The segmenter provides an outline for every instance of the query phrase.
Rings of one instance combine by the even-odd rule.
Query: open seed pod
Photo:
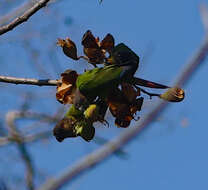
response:
[[[99,41],[99,38],[94,37],[94,36],[90,30],[89,30],[83,35],[82,42],[84,54],[88,57],[90,63],[99,64],[103,64],[106,57],[105,53],[107,52],[110,54],[112,50],[114,47],[114,39],[112,35],[111,34],[107,34],[102,41]]]
[[[79,59],[77,55],[77,49],[76,44],[69,38],[64,39],[66,40],[62,39],[58,39],[57,44],[58,45],[61,47],[62,47],[62,49],[65,55],[74,60],[78,60]]]
[[[61,79],[60,81],[61,83],[57,85],[56,99],[61,103],[66,104],[71,104],[73,103],[73,99],[75,94],[74,95],[76,88],[76,82],[78,75],[75,70],[71,70],[67,69],[64,73],[61,74]]]

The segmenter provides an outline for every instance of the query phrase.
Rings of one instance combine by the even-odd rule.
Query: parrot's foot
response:
[[[107,120],[103,120],[102,123],[109,128],[109,126],[110,126],[108,121]]]
[[[134,116],[133,120],[135,121],[138,121],[140,119],[139,115],[136,119]]]
[[[139,90],[145,94],[147,94],[150,98],[151,100],[153,96],[155,96],[159,97],[161,95],[156,93],[151,93],[135,85],[133,86],[137,89],[141,89]]]

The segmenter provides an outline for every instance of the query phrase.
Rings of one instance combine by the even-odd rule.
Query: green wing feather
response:
[[[110,59],[111,61],[111,65],[104,66],[103,68],[96,68],[92,70],[86,72],[78,77],[76,84],[77,87],[81,93],[89,99],[94,99],[96,96],[105,97],[112,88],[114,88],[123,81],[126,80],[124,81],[131,79],[136,71],[138,67],[139,63],[139,57],[129,48],[124,44],[122,43],[115,46],[115,47],[112,52]]]
[[[106,66],[102,68],[96,68],[92,70],[86,72],[78,77],[77,80],[76,85],[82,94],[89,98],[90,97],[95,98],[93,97],[100,96],[105,96],[109,91],[109,90],[113,88],[120,83],[121,78],[120,76],[123,70],[121,67],[113,66],[115,65],[109,65],[111,66]]]

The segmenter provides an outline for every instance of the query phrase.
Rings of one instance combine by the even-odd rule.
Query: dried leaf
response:
[[[77,55],[77,51],[76,44],[71,40],[69,39],[71,38],[66,38],[65,40],[63,39],[58,39],[57,45],[61,46],[63,50],[64,54],[72,59],[77,60],[79,59]]]
[[[78,75],[75,70],[66,70],[65,72],[61,74],[61,82],[57,87],[56,98],[60,103],[67,104],[72,104],[73,102],[75,92],[76,88],[76,82]]]
[[[183,100],[185,96],[185,94],[184,90],[178,87],[174,87],[170,88],[164,93],[159,96],[161,99],[172,102],[179,102]]]

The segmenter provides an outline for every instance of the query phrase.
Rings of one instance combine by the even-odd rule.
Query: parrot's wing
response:
[[[78,77],[76,84],[81,93],[88,97],[91,97],[101,95],[105,95],[105,93],[109,91],[112,88],[119,84],[123,74],[123,68],[118,66],[110,65],[111,66],[106,66],[102,68],[96,68],[92,70],[86,72]]]

